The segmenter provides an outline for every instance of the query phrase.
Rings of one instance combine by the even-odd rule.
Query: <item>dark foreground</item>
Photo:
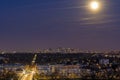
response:
[[[34,74],[33,80],[71,80],[76,80],[93,79],[120,79],[120,53],[106,53],[108,54],[102,53],[64,53],[66,54],[58,53],[34,53],[34,54],[32,53],[8,53],[4,54],[0,54],[0,80],[18,80],[19,76],[23,71],[23,69],[26,70],[26,74],[28,74],[30,73],[32,68],[36,68],[36,70]],[[37,57],[34,65],[31,65],[31,62],[35,54],[38,56]],[[27,68],[28,66],[29,68],[29,69]]]

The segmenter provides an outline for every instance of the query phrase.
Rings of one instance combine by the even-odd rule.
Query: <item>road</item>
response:
[[[33,79],[33,75],[35,75],[31,72],[32,73],[27,73],[22,76],[20,80],[32,80]]]
[[[25,68],[21,74],[20,75],[18,80],[33,80],[33,78],[36,72],[37,72],[37,68],[36,67],[35,62],[37,55],[35,55],[32,61],[31,65],[29,65],[25,66]]]
[[[37,71],[36,66],[28,66],[30,65],[26,66],[22,73],[20,75],[18,80],[33,80],[33,77]]]

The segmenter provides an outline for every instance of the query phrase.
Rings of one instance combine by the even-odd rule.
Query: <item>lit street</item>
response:
[[[35,64],[35,62],[37,55],[35,55],[32,61],[32,64],[25,67],[25,71],[24,69],[23,71],[20,75],[18,80],[33,80],[33,77],[34,75],[37,71]]]

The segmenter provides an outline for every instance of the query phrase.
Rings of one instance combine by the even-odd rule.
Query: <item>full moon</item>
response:
[[[92,1],[90,4],[90,8],[93,10],[98,10],[100,6],[99,4],[100,3],[96,1]]]

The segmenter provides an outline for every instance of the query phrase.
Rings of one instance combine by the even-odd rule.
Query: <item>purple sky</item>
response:
[[[91,0],[11,0],[0,0],[0,49],[3,50],[13,51],[14,50],[20,51],[27,50],[35,50],[39,48],[53,48],[62,47],[79,48],[82,50],[97,50],[101,51],[106,50],[119,50],[120,48],[120,8],[119,3],[120,5],[120,0],[99,0],[102,5],[100,11],[96,12],[96,13],[88,9],[88,6]]]

